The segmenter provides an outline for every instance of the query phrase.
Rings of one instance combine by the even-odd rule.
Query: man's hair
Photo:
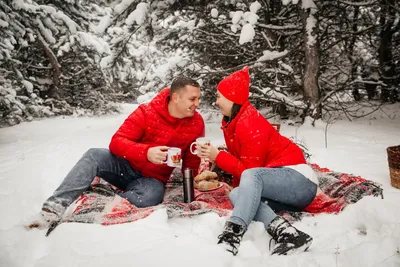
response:
[[[171,85],[170,90],[169,96],[172,97],[172,94],[175,93],[186,86],[187,85],[193,86],[196,87],[200,87],[199,83],[196,81],[187,77],[183,76],[177,76],[173,81]]]

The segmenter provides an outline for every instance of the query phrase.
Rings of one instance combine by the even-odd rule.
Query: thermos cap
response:
[[[192,169],[188,168],[186,168],[185,167],[184,171],[183,175],[184,173],[184,178],[191,178],[192,176]]]

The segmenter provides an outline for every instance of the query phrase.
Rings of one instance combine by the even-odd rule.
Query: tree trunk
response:
[[[354,55],[354,50],[355,44],[357,40],[357,36],[356,34],[358,30],[358,25],[359,7],[355,5],[354,9],[354,13],[352,21],[352,34],[348,47],[348,56],[351,66],[351,81],[352,81],[356,80],[357,76],[357,71],[358,63],[355,56]],[[353,89],[352,94],[355,100],[357,101],[361,100],[361,97],[359,91],[359,83],[355,83],[354,85],[353,83]]]
[[[58,92],[57,90],[59,83],[59,78],[61,74],[61,67],[57,59],[57,58],[51,50],[47,43],[39,33],[38,35],[38,40],[44,51],[53,68],[53,80],[52,78],[53,83],[51,84],[48,92],[48,96],[51,98],[57,97],[56,96]]]
[[[316,104],[319,98],[319,87],[318,83],[319,65],[318,36],[318,26],[317,19],[313,16],[316,12],[316,8],[306,8],[300,7],[300,13],[304,29],[303,32],[303,36],[305,56],[305,70],[303,80],[303,88],[304,96],[308,102],[312,105]],[[320,110],[318,106],[313,108],[317,108],[317,112],[313,116],[320,117]]]
[[[383,82],[389,87],[383,88],[382,87],[381,100],[385,102],[389,100],[390,90],[394,81],[393,79],[396,75],[395,66],[393,62],[392,47],[392,40],[394,32],[392,29],[394,22],[396,10],[390,6],[395,6],[395,0],[381,0],[381,6],[380,21],[379,21],[381,29],[380,36],[380,44],[378,52],[379,54],[379,63],[381,75]]]

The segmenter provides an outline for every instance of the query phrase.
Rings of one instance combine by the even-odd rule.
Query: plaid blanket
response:
[[[228,197],[231,188],[228,184],[224,182],[222,187],[213,191],[205,192],[195,190],[195,201],[188,203],[183,203],[182,176],[179,171],[174,171],[173,175],[168,183],[163,203],[156,206],[145,208],[138,208],[129,203],[128,201],[115,194],[113,188],[98,176],[93,182],[90,190],[86,192],[80,197],[70,206],[61,222],[71,222],[94,223],[108,225],[132,222],[147,217],[153,212],[158,209],[165,209],[169,218],[184,216],[193,216],[210,212],[215,212],[220,216],[228,216],[233,208]],[[320,187],[323,193],[317,195],[314,201],[303,212],[284,212],[280,214],[290,221],[298,220],[305,216],[309,216],[323,212],[326,213],[338,213],[348,205],[356,202],[365,196],[371,195],[383,197],[383,190],[380,184],[365,179],[361,177],[332,171],[326,168],[321,168],[315,164],[311,164],[318,176]]]

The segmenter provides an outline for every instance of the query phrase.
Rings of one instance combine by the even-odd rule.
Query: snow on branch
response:
[[[148,4],[144,3],[139,3],[136,8],[127,18],[125,22],[128,26],[131,26],[135,21],[137,25],[142,25],[145,21],[146,17],[148,13]]]
[[[296,108],[304,109],[307,105],[302,101],[293,99],[283,93],[268,87],[266,88],[261,88],[257,86],[252,86],[252,88],[254,88],[261,93],[270,101],[278,103],[284,103],[289,106]]]
[[[89,33],[81,31],[77,32],[77,37],[78,35],[81,42],[81,45],[93,48],[97,51],[97,53],[101,55],[102,53],[110,54],[111,52],[110,48],[108,43],[106,42],[101,38],[95,36]]]
[[[266,50],[264,51],[263,52],[263,56],[259,57],[257,61],[261,62],[262,61],[269,61],[278,59],[283,57],[287,55],[288,51],[286,50],[285,50],[282,52],[276,51],[272,51]]]
[[[123,0],[123,1],[114,7],[114,11],[118,14],[120,14],[126,11],[127,7],[128,9],[129,7],[135,0]]]
[[[313,0],[303,0],[302,3],[302,8],[305,9],[312,9],[316,10],[317,8]],[[315,13],[312,10],[310,11],[313,13]]]
[[[54,17],[55,17],[62,20],[67,26],[71,34],[75,34],[77,31],[77,27],[79,27],[75,22],[70,19],[67,15],[60,11],[53,13]]]
[[[291,24],[287,25],[279,26],[281,25],[276,25],[268,24],[258,23],[257,26],[259,26],[263,28],[275,30],[301,30],[301,27],[298,25]]]

